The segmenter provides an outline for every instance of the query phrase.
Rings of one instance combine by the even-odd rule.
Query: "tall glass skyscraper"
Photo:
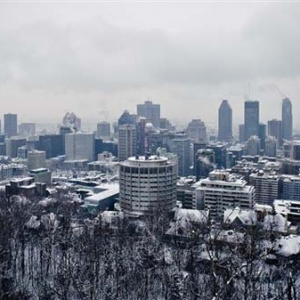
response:
[[[231,107],[228,102],[228,100],[223,100],[219,108],[218,117],[218,140],[221,141],[230,141],[232,138],[232,111]]]
[[[16,136],[17,134],[17,114],[13,114],[9,113],[4,115],[4,130],[5,136],[9,138],[12,136]]]
[[[257,101],[245,101],[244,106],[244,132],[245,140],[247,140],[252,136],[256,135],[257,137],[259,134],[259,102]]]
[[[282,138],[287,140],[291,140],[292,139],[293,123],[292,104],[289,98],[284,98],[282,101]]]

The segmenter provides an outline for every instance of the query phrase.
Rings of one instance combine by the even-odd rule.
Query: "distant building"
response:
[[[190,122],[189,123],[187,129],[187,134],[191,141],[191,142],[196,143],[206,143],[207,141],[207,136],[206,127],[204,123],[204,122],[199,119],[194,119]]]
[[[160,105],[158,104],[153,104],[153,102],[151,101],[145,101],[145,103],[143,104],[138,104],[137,107],[137,115],[141,117],[145,117],[149,123],[150,121],[154,126],[156,128],[160,128]]]
[[[268,136],[265,141],[265,156],[272,157],[276,157],[277,151],[277,144],[278,142],[276,138],[272,136]]]
[[[258,136],[260,140],[260,149],[263,150],[265,149],[265,145],[266,133],[266,125],[261,123],[260,122],[259,127]]]
[[[259,155],[260,153],[260,138],[259,140],[258,136],[252,136],[247,140],[246,144],[245,149],[244,149],[247,155],[254,156]]]
[[[268,136],[272,136],[277,139],[279,147],[280,146],[282,145],[282,122],[283,121],[274,119],[269,121],[268,122]]]
[[[239,140],[240,142],[244,142],[245,140],[245,128],[244,124],[240,124],[239,127]]]
[[[149,156],[144,157],[132,157],[128,159],[120,164],[120,203],[122,211],[127,214],[132,215],[138,214],[145,215],[154,214],[160,211],[170,211],[176,206],[176,181],[177,175],[175,163],[170,161],[165,157]]]
[[[86,133],[72,133],[70,134],[66,134],[65,139],[66,160],[69,161],[82,160],[93,161],[95,157],[94,151],[95,149],[95,139],[94,134]]]
[[[46,153],[45,151],[41,151],[35,150],[33,151],[28,151],[27,156],[27,164],[28,170],[30,170],[44,168],[46,167]]]
[[[36,169],[30,170],[29,175],[33,178],[35,183],[43,183],[49,186],[52,184],[51,172],[46,168],[38,168],[40,169]]]
[[[190,170],[191,164],[191,144],[190,139],[185,135],[180,136],[182,137],[178,136],[173,141],[173,143],[172,152],[177,155],[178,161],[178,176],[182,176],[183,177],[187,176],[191,174],[191,168]]]
[[[256,199],[255,192],[255,188],[247,184],[246,180],[238,179],[233,175],[225,171],[215,170],[210,173],[209,178],[204,179],[200,180],[200,186],[196,190],[195,195],[197,204],[206,210],[209,210],[212,217],[219,217],[223,216],[224,211],[228,208],[234,208],[238,206],[242,209],[250,209],[254,206]]]
[[[70,128],[72,132],[76,132],[81,130],[81,119],[77,117],[74,113],[68,113],[70,112],[66,113],[64,117],[62,122],[64,126]]]
[[[288,176],[284,175],[282,179],[282,199],[285,200],[292,200],[299,201],[300,204],[300,176]]]
[[[119,161],[123,161],[132,156],[135,156],[137,152],[137,133],[136,126],[131,124],[126,124],[122,125],[119,125],[118,132],[118,159]]]
[[[23,137],[27,137],[34,136],[36,131],[36,124],[34,123],[20,123],[18,129],[19,127],[19,135]]]
[[[232,131],[232,110],[230,105],[229,104],[228,100],[223,100],[219,108],[218,115],[218,140],[227,142],[231,141],[233,136]]]
[[[252,136],[258,136],[259,134],[259,102],[257,101],[245,101],[244,106],[244,136],[245,140],[247,140]]]
[[[195,166],[194,172],[197,180],[206,178],[208,177],[210,172],[214,170],[215,166],[215,154],[213,150],[211,149],[202,149],[198,150],[196,155],[195,162],[194,166]]]
[[[110,124],[109,122],[104,121],[102,122],[97,123],[97,137],[102,138],[106,138],[104,139],[110,138],[111,135]]]
[[[6,155],[12,158],[13,158],[17,157],[18,153],[18,148],[26,145],[26,140],[27,139],[15,136],[10,138],[9,138],[5,140],[6,150]]]
[[[282,135],[283,139],[290,140],[292,139],[293,131],[293,121],[292,104],[289,98],[284,98],[282,101]]]
[[[66,154],[65,153],[64,148],[64,137],[61,135],[56,135],[52,134],[54,135],[43,135],[39,136],[38,150],[45,151],[46,153],[46,159],[51,158]]]
[[[9,138],[13,136],[17,136],[18,132],[17,131],[18,127],[17,126],[17,114],[13,114],[9,113],[4,115],[4,133],[7,138]]]

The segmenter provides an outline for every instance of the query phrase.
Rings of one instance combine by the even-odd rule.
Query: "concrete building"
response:
[[[257,203],[263,204],[272,205],[274,200],[278,198],[279,194],[279,189],[280,177],[277,175],[272,175],[264,173],[265,172],[261,170],[256,173],[251,174],[249,179],[250,183],[251,184],[255,187],[256,193],[256,199]]]
[[[204,123],[201,119],[194,119],[190,122],[189,123],[187,129],[187,134],[191,141],[191,142],[196,143],[206,143],[207,141],[207,136],[206,127]]]
[[[33,151],[28,151],[27,156],[27,164],[28,170],[30,170],[44,168],[46,167],[46,153],[45,151],[41,151],[35,150]]]
[[[300,176],[293,176],[283,175],[282,178],[282,197],[280,197],[284,200],[291,200],[300,201]]]
[[[279,146],[283,145],[282,144],[282,122],[283,121],[274,119],[269,121],[268,122],[268,136],[272,136],[276,138]]]
[[[190,139],[186,137],[186,135],[179,136],[179,134],[173,141],[172,152],[177,155],[178,161],[178,166],[177,164],[178,170],[178,176],[186,177],[186,176],[190,175],[191,171],[190,166],[191,168],[191,144]]]
[[[13,114],[9,113],[4,115],[4,133],[7,138],[9,138],[13,136],[17,136],[18,132],[17,131],[18,127],[17,126],[17,114]]]
[[[6,151],[6,155],[12,158],[13,158],[17,157],[18,153],[18,148],[26,145],[26,139],[20,137],[14,136],[5,140]]]
[[[97,137],[100,138],[106,139],[110,138],[111,135],[110,124],[109,122],[104,121],[102,122],[97,123]]]
[[[64,148],[64,137],[61,135],[56,135],[52,134],[54,135],[43,135],[39,136],[38,150],[45,151],[46,153],[46,159],[51,158],[63,155],[65,154]]]
[[[266,139],[265,144],[265,156],[272,157],[276,157],[277,151],[277,146],[278,142],[276,138],[272,136],[268,136]]]
[[[176,206],[176,187],[177,179],[176,164],[164,157],[152,156],[142,156],[140,157],[132,157],[128,159],[120,164],[120,205],[123,212],[130,215],[139,214],[151,215],[159,211],[170,211]]]
[[[93,161],[95,157],[94,150],[95,152],[95,138],[94,134],[86,133],[70,133],[72,134],[65,134],[65,139],[66,161],[71,161],[82,160]]]
[[[244,136],[245,140],[247,140],[252,136],[258,136],[259,134],[259,102],[257,101],[245,101],[244,106]]]
[[[122,125],[119,125],[118,132],[118,159],[119,161],[123,161],[132,156],[135,156],[137,152],[137,133],[136,126],[131,124],[126,124]]]
[[[215,154],[213,150],[211,149],[201,149],[197,151],[194,164],[194,176],[195,174],[197,180],[206,178],[210,175],[208,174],[215,169]]]
[[[248,185],[246,181],[241,179],[237,179],[234,175],[228,173],[228,172],[220,170],[215,170],[210,173],[209,177],[200,181],[200,186],[196,189],[195,193],[196,205],[202,209],[209,210],[212,217],[222,217],[224,212],[228,208],[233,208],[238,206],[242,209],[252,209],[256,201],[255,187]]]
[[[46,168],[40,168],[38,169],[30,170],[29,175],[33,178],[35,183],[43,183],[49,186],[52,184],[52,175],[50,171]]]
[[[282,101],[282,135],[283,139],[290,140],[292,140],[293,130],[293,121],[292,104],[289,98],[284,98]]]
[[[145,117],[149,123],[150,121],[154,126],[156,129],[160,128],[160,105],[158,104],[153,104],[153,102],[151,101],[145,101],[145,103],[143,104],[138,104],[137,107],[137,115],[141,117]]]
[[[274,210],[275,210],[277,214],[281,214],[283,216],[290,222],[295,225],[296,224],[300,225],[300,202],[298,201],[286,200],[278,199],[274,201]]]
[[[227,142],[231,141],[233,136],[232,131],[232,110],[230,105],[229,104],[228,100],[223,100],[219,108],[218,115],[218,141]]]
[[[255,156],[260,154],[260,144],[261,142],[258,136],[251,136],[247,141],[245,147],[244,152],[245,150],[245,154],[252,156]]]

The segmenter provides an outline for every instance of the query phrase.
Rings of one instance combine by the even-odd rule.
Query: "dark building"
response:
[[[26,139],[15,136],[5,140],[6,150],[6,155],[12,158],[14,158],[18,157],[18,148],[19,148],[26,145]]]
[[[224,141],[228,142],[232,140],[232,111],[231,107],[228,102],[228,100],[223,100],[219,108],[218,115],[218,140],[220,141]]]
[[[153,104],[152,101],[145,101],[145,103],[143,104],[138,104],[137,107],[137,115],[141,117],[145,117],[146,118],[148,122],[150,122],[155,126],[153,127],[159,128],[160,126],[160,105],[158,104]]]
[[[95,144],[95,152],[94,150],[95,156],[95,160],[98,160],[98,154],[102,153],[103,151],[103,140],[100,138],[96,138],[95,141],[94,146]]]
[[[257,101],[245,101],[244,106],[244,139],[247,140],[252,136],[258,136],[259,132],[259,102]]]
[[[261,123],[259,125],[259,129],[258,136],[260,140],[260,149],[264,150],[265,148],[266,132],[266,125]]]
[[[180,138],[179,134],[173,141],[173,143],[172,152],[176,154],[178,159],[177,168],[178,166],[178,176],[183,176],[183,177],[191,175],[191,150],[190,146],[191,142],[189,138],[187,138],[187,136],[183,134]]]
[[[17,127],[18,129],[17,120],[17,114],[13,114],[9,113],[4,115],[4,132],[5,136],[9,138],[17,135]]]
[[[292,140],[293,124],[292,104],[289,98],[284,98],[282,101],[282,138],[288,140]]]
[[[41,150],[46,152],[46,159],[59,156],[65,154],[64,149],[64,140],[63,135],[56,135],[52,134],[54,135],[45,135],[39,136],[39,145],[38,150]]]
[[[195,175],[197,180],[201,179],[206,178],[208,177],[210,172],[214,170],[215,166],[215,154],[213,150],[211,149],[201,149],[197,151],[194,164],[195,166]]]
[[[245,128],[244,124],[240,124],[239,127],[239,140],[240,142],[244,142],[245,140]]]
[[[283,145],[282,144],[282,121],[274,119],[269,121],[268,122],[268,135],[276,138],[279,146]]]

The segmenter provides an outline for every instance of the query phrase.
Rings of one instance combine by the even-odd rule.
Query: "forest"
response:
[[[280,299],[295,300],[300,298],[300,269],[299,256],[279,257],[274,254],[273,245],[277,237],[270,232],[266,233],[259,226],[238,229],[233,233],[242,236],[242,240],[228,243],[217,238],[222,229],[222,225],[218,226],[212,223],[205,226],[193,226],[187,236],[166,236],[170,215],[159,212],[142,220],[118,219],[110,224],[103,220],[100,214],[87,214],[76,202],[72,201],[72,194],[64,192],[51,199],[27,199],[21,196],[14,196],[7,198],[4,193],[0,195],[0,299],[16,300],[21,299],[41,299],[121,300],[150,299],[165,300],[189,299],[194,300],[241,299],[261,300]]]

